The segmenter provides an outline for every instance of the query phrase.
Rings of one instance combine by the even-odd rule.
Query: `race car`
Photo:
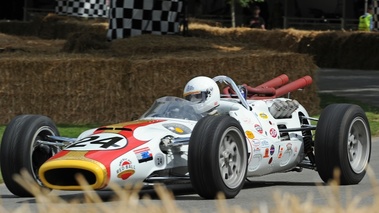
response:
[[[18,115],[6,126],[1,145],[1,170],[4,182],[12,194],[23,197],[33,195],[12,178],[23,169],[27,171],[41,187],[59,190],[83,190],[76,178],[80,173],[94,190],[108,190],[110,182],[122,185],[141,183],[149,184],[160,183],[177,183],[190,182],[197,193],[204,198],[213,200],[220,191],[227,198],[233,198],[239,193],[246,179],[273,173],[296,171],[301,172],[303,168],[317,171],[323,181],[327,182],[332,179],[335,169],[340,169],[339,184],[358,184],[365,175],[371,152],[371,138],[368,119],[360,106],[348,104],[333,104],[326,107],[318,119],[310,117],[304,107],[297,101],[282,96],[311,84],[313,79],[308,75],[288,84],[288,76],[284,74],[258,86],[238,85],[228,76],[217,76],[213,78],[198,76],[189,81],[184,89],[184,98],[168,96],[157,99],[150,108],[137,120],[129,122],[103,126],[85,131],[76,138],[69,138],[60,136],[56,126],[50,118],[40,115]]]

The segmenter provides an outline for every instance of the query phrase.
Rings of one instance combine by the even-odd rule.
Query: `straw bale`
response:
[[[34,19],[28,22],[16,21],[0,21],[0,32],[13,35],[26,36],[37,36],[41,38],[48,39],[64,39],[68,37],[71,33],[76,32],[81,32],[83,31],[96,33],[105,37],[107,28],[107,23],[106,19],[90,19],[74,17],[62,16],[57,15],[53,14],[50,14],[45,17]]]
[[[200,24],[190,24],[190,32],[192,36],[211,38],[220,38],[228,40],[237,41],[245,43],[255,43],[262,47],[271,49],[279,51],[296,51],[298,43],[301,38],[310,33],[305,31],[283,30],[271,30],[269,31],[257,29],[243,28],[224,28],[214,27],[206,25]]]
[[[63,47],[61,51],[72,53],[83,53],[90,52],[96,50],[101,50],[108,49],[110,45],[104,37],[105,36],[101,35],[91,32],[77,32],[69,35],[66,42]]]
[[[303,40],[299,46],[299,52],[313,55],[317,64],[322,67],[357,69],[379,70],[379,50],[375,46],[379,41],[379,37],[377,33],[353,32],[329,32],[325,33],[319,34],[312,38],[307,40]]]
[[[63,123],[90,123],[102,121],[110,121],[116,118],[116,113],[110,110],[120,108],[120,94],[122,91],[120,81],[122,72],[115,71],[128,69],[129,63],[127,61],[96,59],[74,59],[69,60],[59,59],[44,59],[36,58],[27,60],[13,59],[0,59],[1,67],[0,93],[2,97],[0,104],[2,110],[0,118],[3,122],[7,122],[12,117],[18,114],[32,113],[33,114],[44,114],[50,116],[58,122]]]
[[[222,55],[213,57],[181,58],[171,57],[147,60],[142,59],[132,60],[117,58],[104,59],[86,56],[74,58],[57,57],[43,58],[0,58],[1,69],[0,88],[1,102],[0,120],[6,123],[15,115],[28,113],[49,115],[58,123],[108,123],[136,119],[149,107],[156,98],[168,95],[181,96],[184,85],[194,76],[203,75],[212,77],[218,75],[227,75],[233,78],[238,84],[247,83],[253,86],[261,83],[283,73],[287,73],[293,80],[304,75],[313,75],[316,67],[309,56],[293,53],[277,54],[268,52],[259,54],[245,54],[229,56]],[[305,105],[312,112],[318,110],[318,98],[316,92],[316,88],[313,86],[301,92],[295,92],[293,96]]]
[[[140,93],[132,93],[130,100],[142,108],[136,108],[141,114],[152,102],[156,98],[167,95],[182,96],[183,87],[192,77],[200,75],[213,77],[217,75],[226,75],[231,77],[239,84],[246,83],[253,86],[264,82],[283,73],[287,73],[293,81],[294,80],[305,75],[309,75],[314,76],[316,68],[311,58],[304,55],[290,53],[282,54],[270,54],[262,55],[237,55],[233,57],[229,57],[223,56],[219,57],[197,58],[188,59],[178,58],[168,58],[157,60],[143,60],[133,63],[132,67],[132,77],[133,81],[142,83],[135,89],[138,91],[145,91],[147,99],[139,99]],[[300,92],[294,92],[292,97],[297,99],[304,104],[311,113],[315,113],[318,109],[319,102],[316,91],[317,87],[313,85]]]
[[[182,96],[183,85],[194,76],[203,75],[212,77],[216,75],[227,75],[233,78],[238,84],[247,83],[252,86],[257,85],[285,72],[293,80],[305,75],[314,76],[316,68],[311,57],[306,55],[295,53],[301,39],[309,37],[307,33],[295,31],[263,31],[247,29],[231,29],[213,28],[208,32],[190,37],[145,35],[126,39],[115,40],[110,43],[105,41],[103,25],[99,22],[55,16],[48,16],[43,19],[38,32],[39,36],[50,38],[69,36],[67,40],[49,40],[32,37],[17,37],[0,34],[0,48],[6,47],[17,50],[13,52],[1,52],[0,65],[0,94],[2,98],[0,102],[0,121],[6,123],[15,115],[28,113],[49,115],[58,123],[108,123],[136,119],[149,107],[156,98],[167,95]],[[300,92],[293,92],[292,97],[300,101],[312,114],[318,110],[318,99],[315,85]],[[89,24],[89,28],[81,27]],[[283,52],[272,50],[276,48]]]

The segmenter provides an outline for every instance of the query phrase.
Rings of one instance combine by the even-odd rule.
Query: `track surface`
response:
[[[330,200],[331,191],[331,187],[323,184],[316,171],[304,170],[301,173],[293,172],[281,174],[275,174],[257,178],[251,178],[250,182],[246,182],[245,187],[235,199],[231,199],[226,201],[227,206],[238,206],[246,210],[250,210],[260,208],[264,206],[270,207],[277,206],[273,198],[274,192],[295,194],[302,201],[306,201],[308,196],[312,195],[314,204],[319,205],[327,205]],[[195,210],[199,212],[217,212],[217,202],[212,200],[204,200],[194,193],[189,185],[185,184],[171,187],[175,195],[175,203],[179,208],[188,212],[192,212]],[[342,206],[351,201],[351,197],[358,196],[363,196],[360,205],[368,205],[373,202],[372,187],[369,176],[366,176],[359,185],[340,186],[340,201]],[[37,212],[37,201],[33,198],[19,198],[12,195],[6,188],[4,184],[0,184],[0,193],[2,205],[7,210],[12,211],[19,207],[23,203],[27,203],[33,212]],[[370,164],[374,171],[375,177],[379,177],[379,138],[373,138],[372,156]],[[81,192],[75,192],[53,191],[58,194],[62,199],[69,202],[73,200],[83,200],[84,194]],[[104,201],[107,206],[116,208],[122,203],[110,200],[115,194],[112,192],[108,191],[106,192],[97,192]],[[147,189],[142,192],[153,196],[152,203],[159,205],[162,203],[152,192],[152,190]],[[90,204],[82,203],[73,205],[76,208],[85,208],[89,205],[101,205],[99,204]],[[143,202],[141,199],[141,206]]]
[[[379,71],[348,70],[332,69],[322,69],[318,71],[317,85],[321,93],[327,93],[339,96],[347,97],[371,104],[379,107]]]
[[[225,201],[228,207],[234,206],[238,206],[243,209],[248,210],[277,206],[273,198],[274,192],[296,194],[301,201],[306,201],[309,195],[313,196],[312,202],[317,205],[327,205],[330,201],[331,187],[323,184],[316,171],[304,170],[300,173],[293,172],[282,174],[275,174],[257,178],[252,178],[246,183],[244,188],[236,198]],[[379,71],[355,71],[326,69],[319,71],[319,75],[317,81],[318,86],[322,92],[343,96],[355,98],[359,100],[366,101],[379,106],[379,84]],[[179,208],[188,212],[198,211],[199,212],[217,212],[217,201],[201,199],[198,195],[193,192],[189,184],[183,184],[170,187],[175,195],[175,203]],[[341,186],[339,190],[340,192],[340,203],[344,205],[351,202],[351,197],[358,196],[362,197],[359,205],[370,205],[373,201],[371,179],[366,175],[360,184],[352,186]],[[11,212],[20,207],[22,203],[27,203],[32,212],[38,212],[36,199],[32,198],[18,198],[12,195],[7,189],[4,184],[0,184],[1,207]],[[376,177],[379,177],[379,138],[373,138],[372,154],[370,165],[374,172]],[[84,196],[82,192],[68,192],[54,191],[61,198],[66,201],[76,200],[83,201]],[[115,194],[112,192],[97,192],[104,202],[106,206],[115,208],[122,204],[119,202],[110,200]],[[155,197],[151,189],[146,189],[141,192],[146,193],[153,196],[152,202],[159,205],[163,202]],[[89,205],[102,205],[100,204],[88,204],[84,202],[78,204],[70,205],[74,208],[85,208]],[[143,204],[142,199],[139,203]]]

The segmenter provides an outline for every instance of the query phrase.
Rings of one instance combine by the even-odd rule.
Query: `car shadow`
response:
[[[243,190],[281,186],[323,186],[327,184],[318,182],[301,182],[279,181],[257,181],[247,180],[244,185]],[[195,191],[192,187],[190,183],[184,184],[176,184],[166,185],[166,189],[173,194],[175,200],[203,200]],[[76,192],[72,192],[69,194],[60,194],[59,196],[60,191],[55,191],[52,193],[58,194],[58,198],[68,203],[75,201],[77,203],[88,203],[88,199],[86,197],[86,193],[80,191]],[[147,186],[142,188],[138,194],[139,198],[142,199],[146,197],[152,200],[161,200],[158,194],[155,190],[153,186]],[[117,200],[117,193],[110,191],[95,191],[87,193],[96,193],[101,200],[101,202],[111,202]],[[29,199],[23,200],[16,203],[37,203],[37,201],[34,197]],[[1,195],[0,198],[17,198],[17,196],[6,194],[8,195]]]

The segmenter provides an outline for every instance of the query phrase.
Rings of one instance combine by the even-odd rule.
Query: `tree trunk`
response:
[[[231,0],[230,2],[231,8],[231,17],[232,27],[234,28],[236,27],[236,23],[235,10],[235,0]]]

